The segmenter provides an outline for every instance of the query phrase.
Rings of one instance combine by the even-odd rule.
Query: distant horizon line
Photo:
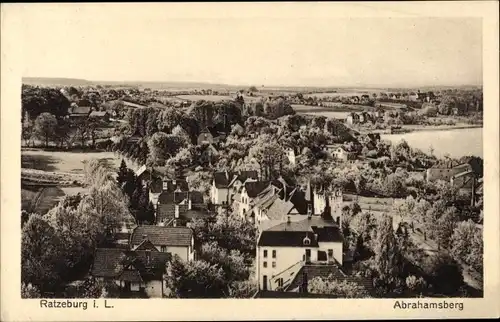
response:
[[[264,84],[259,85],[253,84],[230,84],[221,82],[199,81],[194,80],[184,81],[175,80],[171,81],[149,80],[91,80],[83,78],[71,77],[56,77],[34,76],[23,76],[22,80],[28,79],[35,80],[61,80],[86,82],[92,84],[92,83],[105,84],[117,84],[130,85],[143,83],[146,84],[199,84],[217,86],[239,87],[246,88],[254,86],[258,89],[261,88],[323,88],[327,89],[344,88],[354,88],[354,87],[370,89],[400,88],[435,87],[482,87],[483,83],[477,84],[469,84],[465,83],[461,84],[432,84],[424,85],[420,84],[408,85],[382,84],[378,85],[372,84],[360,84],[338,85],[304,85]]]

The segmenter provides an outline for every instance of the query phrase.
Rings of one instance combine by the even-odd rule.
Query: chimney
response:
[[[175,208],[174,218],[179,218],[180,211],[179,210],[179,204],[178,206],[176,203]]]
[[[142,237],[143,240],[147,239],[147,235],[145,234],[142,235],[143,239]]]
[[[191,210],[192,208],[192,202],[191,195],[192,194],[188,193],[188,210]]]

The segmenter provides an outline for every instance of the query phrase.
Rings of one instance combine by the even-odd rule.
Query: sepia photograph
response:
[[[20,197],[7,213],[19,227],[19,236],[11,239],[21,253],[13,264],[19,272],[20,299],[35,300],[38,309],[63,308],[80,309],[117,306],[120,299],[148,300],[195,299],[328,299],[393,299],[388,308],[405,310],[464,311],[465,299],[485,299],[484,227],[487,216],[498,216],[498,209],[484,209],[484,178],[491,174],[490,184],[498,185],[498,170],[488,173],[484,139],[487,109],[498,109],[498,87],[496,106],[488,106],[484,91],[484,20],[479,16],[340,16],[288,15],[303,4],[261,4],[259,14],[236,15],[241,4],[216,5],[186,4],[96,4],[26,5],[1,8],[10,23],[18,27],[20,79],[14,84],[19,110],[14,118],[19,131],[2,136],[2,145],[20,133],[9,149],[19,151],[19,163],[6,170],[21,173],[9,190]],[[273,5],[282,16],[263,14]],[[498,127],[488,130],[498,137]]]

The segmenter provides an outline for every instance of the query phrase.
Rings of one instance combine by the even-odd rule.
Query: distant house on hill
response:
[[[352,113],[349,113],[346,119],[346,123],[350,125],[357,124],[360,122],[360,119],[358,114],[354,112],[350,112]]]
[[[214,142],[214,138],[210,132],[207,128],[204,128],[197,138],[197,141],[198,145],[207,144],[213,144]]]
[[[106,122],[110,121],[109,120],[110,116],[107,111],[92,111],[89,116],[89,118],[91,118],[99,120]]]
[[[452,177],[461,173],[472,171],[471,165],[467,163],[459,164],[450,160],[437,164],[431,168],[427,169],[426,174],[426,181],[431,182],[439,180],[450,181]]]
[[[88,106],[78,106],[74,102],[68,110],[68,117],[71,119],[87,119],[91,113],[92,111],[92,107]]]

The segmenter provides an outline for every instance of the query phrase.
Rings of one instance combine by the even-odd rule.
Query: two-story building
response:
[[[215,172],[213,176],[212,185],[210,192],[210,198],[212,203],[216,205],[227,205],[231,202],[232,198],[232,191],[229,190],[238,191],[243,184],[243,183],[250,180],[255,182],[258,178],[258,174],[257,171],[248,171],[232,172],[224,171],[222,172]]]
[[[153,250],[153,248],[160,252],[166,253],[170,253],[173,255],[178,255],[183,261],[192,261],[195,257],[195,242],[193,230],[187,227],[170,227],[151,225],[143,225],[135,228],[130,238],[130,246],[132,250],[141,250],[148,249]]]
[[[271,279],[287,270],[288,278],[293,278],[303,265],[307,264],[320,262],[326,264],[332,264],[337,263],[342,265],[343,257],[343,240],[340,229],[336,223],[332,221],[324,219],[318,216],[309,216],[305,219],[300,221],[292,221],[291,218],[284,222],[260,232],[257,244],[256,273],[259,283],[259,288],[264,290],[269,289]],[[284,287],[285,281],[279,286]]]

